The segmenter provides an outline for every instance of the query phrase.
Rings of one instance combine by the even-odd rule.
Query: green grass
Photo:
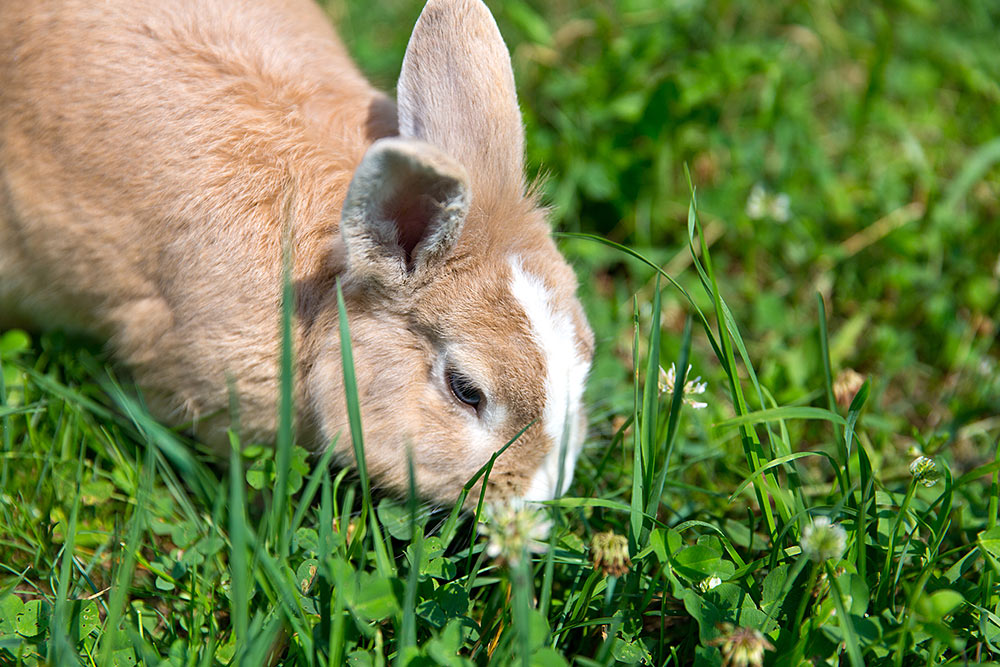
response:
[[[591,430],[570,492],[541,515],[552,525],[545,553],[489,555],[485,530],[452,507],[432,513],[412,498],[374,498],[364,478],[309,459],[294,443],[287,400],[277,449],[241,443],[234,423],[232,465],[223,471],[181,435],[148,419],[136,391],[109,369],[100,350],[57,334],[0,334],[0,664],[203,665],[723,664],[738,637],[767,646],[765,664],[911,665],[988,663],[1000,657],[1000,490],[1000,264],[1000,63],[994,55],[1000,12],[990,1],[935,4],[913,0],[878,7],[845,3],[547,3],[510,0],[492,7],[514,56],[532,170],[541,170],[562,246],[582,277],[581,293],[599,346],[588,390]],[[419,3],[329,3],[363,68],[386,89],[392,86]],[[612,577],[592,566],[592,537],[611,530],[626,539],[632,567]],[[672,363],[706,379],[705,409],[694,410],[679,391],[659,393],[658,373]],[[932,458],[942,477],[927,487],[908,471],[917,454]],[[868,380],[856,395],[838,398],[834,386],[849,368]],[[766,188],[764,216],[751,216],[747,201],[756,183]],[[788,220],[776,201],[788,195]]]

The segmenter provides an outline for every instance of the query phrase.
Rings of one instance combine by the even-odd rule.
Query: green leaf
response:
[[[542,646],[548,638],[550,633],[550,627],[548,622],[544,615],[536,609],[532,609],[528,615],[529,623],[528,641],[532,651]]]
[[[695,650],[695,654],[694,667],[722,667],[723,663],[722,655],[719,649],[715,647],[710,647],[698,646]]]
[[[567,667],[568,664],[565,658],[555,649],[551,647],[543,647],[534,652],[530,661],[531,667]]]
[[[980,547],[996,560],[1000,560],[1000,525],[979,533],[978,540]]]
[[[17,632],[26,637],[34,637],[44,630],[47,626],[47,618],[44,612],[42,600],[37,599],[26,602],[17,617]]]
[[[70,640],[76,643],[87,637],[100,625],[99,607],[93,600],[74,600],[71,606],[70,613],[70,627],[68,633]]]
[[[920,613],[927,619],[933,621],[939,621],[957,609],[964,601],[963,596],[956,591],[949,589],[943,589],[921,597],[917,606]]]
[[[438,636],[428,641],[425,648],[428,655],[439,665],[446,667],[472,667],[473,663],[468,659],[459,655],[465,642],[466,629],[460,621],[451,621]]]
[[[700,641],[704,644],[719,636],[718,625],[727,619],[725,615],[713,604],[705,600],[691,589],[685,589],[681,596],[685,609],[691,617],[698,622]]]
[[[862,617],[867,612],[870,600],[870,591],[868,586],[864,579],[855,573],[845,572],[838,576],[838,582],[843,593],[844,597],[844,606],[853,616]]]
[[[454,577],[455,566],[453,562],[442,557],[445,550],[442,540],[438,537],[434,536],[425,539],[421,545],[419,573],[423,576],[430,576],[440,579],[450,579]],[[415,545],[411,544],[406,551],[407,560],[412,564],[414,557]]]
[[[441,628],[447,623],[447,618],[439,603],[435,599],[421,601],[416,607],[416,615],[434,628]]]
[[[787,580],[789,568],[787,564],[782,564],[769,571],[763,582],[762,587],[761,608],[768,612],[770,607],[776,603],[783,603],[785,599],[784,594],[784,588]]]
[[[450,620],[455,619],[466,615],[468,611],[470,603],[469,595],[464,586],[456,582],[450,582],[443,585],[436,590],[434,594],[434,600],[437,601],[446,616]]]
[[[406,507],[390,499],[386,498],[380,501],[377,509],[377,513],[380,521],[390,535],[394,538],[401,540],[411,540],[412,534],[410,519],[410,513]]]
[[[0,598],[0,637],[8,636],[12,636],[17,633],[18,621],[19,616],[23,611],[24,605],[23,600],[12,594]]]
[[[319,563],[316,559],[309,559],[300,564],[296,570],[296,584],[300,592],[305,596],[312,587],[318,569]]]
[[[375,573],[363,572],[358,575],[352,607],[355,612],[367,619],[374,621],[381,621],[387,619],[399,610],[398,601],[393,591],[390,580]]]
[[[249,486],[257,490],[261,490],[267,486],[273,476],[273,463],[267,460],[258,459],[253,462],[246,472],[246,480]]]
[[[360,650],[355,650],[347,656],[347,667],[374,667],[373,656],[368,652]]]
[[[692,581],[697,582],[718,574],[722,567],[722,558],[721,553],[710,547],[703,545],[695,545],[686,547],[678,552],[673,557],[673,566],[682,575]]]
[[[113,651],[112,656],[112,667],[132,667],[137,664],[137,659],[132,648],[123,648]]]
[[[650,545],[660,564],[665,564],[668,560],[664,534],[662,529],[655,529],[650,534],[649,539]]]
[[[648,664],[652,664],[652,657],[641,642],[637,640],[630,641],[626,641],[616,636],[612,642],[611,653],[616,660],[630,665]]]
[[[317,531],[311,528],[302,527],[295,531],[291,544],[293,551],[299,551],[314,555],[318,554],[319,544],[319,537]],[[331,537],[339,537],[339,533],[331,533]]]
[[[31,338],[24,330],[13,329],[3,333],[0,337],[0,355],[13,357],[16,353],[27,350],[31,345]]]

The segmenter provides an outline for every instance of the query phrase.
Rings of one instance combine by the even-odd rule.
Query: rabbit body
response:
[[[430,0],[408,45],[395,104],[364,80],[319,9],[305,0],[182,0],[166,3],[143,0],[41,0],[0,4],[0,325],[56,326],[107,339],[116,358],[130,368],[155,416],[174,424],[193,420],[197,437],[225,451],[231,384],[237,394],[243,440],[273,440],[276,427],[283,243],[291,247],[295,296],[294,341],[298,439],[318,449],[334,442],[343,464],[352,460],[343,390],[335,284],[342,281],[357,374],[368,468],[375,483],[399,491],[407,486],[407,451],[411,452],[419,489],[425,497],[446,500],[498,449],[530,423],[528,430],[497,460],[490,482],[500,496],[553,497],[568,480],[583,437],[582,389],[592,353],[592,336],[575,295],[576,279],[550,239],[548,226],[523,178],[523,134],[507,50],[487,9],[477,0]]]

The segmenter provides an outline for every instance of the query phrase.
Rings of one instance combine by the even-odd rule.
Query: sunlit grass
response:
[[[751,664],[988,664],[1000,655],[1000,527],[1000,375],[996,340],[1000,315],[1000,202],[995,33],[1000,17],[988,2],[935,8],[914,3],[865,12],[835,2],[826,9],[638,3],[622,8],[512,2],[493,6],[514,53],[532,164],[545,169],[560,242],[581,276],[581,293],[599,343],[588,394],[591,430],[570,491],[530,520],[550,525],[544,552],[505,553],[483,522],[496,515],[471,491],[492,470],[491,460],[446,508],[429,509],[414,496],[380,498],[367,480],[360,434],[349,441],[359,472],[330,468],[331,450],[312,459],[296,446],[292,429],[291,338],[283,338],[280,436],[275,449],[245,442],[234,417],[228,467],[203,455],[194,441],[148,418],[141,396],[98,350],[56,334],[0,333],[0,664],[353,665],[718,665],[744,657]],[[392,9],[337,5],[352,47],[389,86],[410,24],[384,18]],[[354,426],[362,419],[345,344],[345,398]],[[683,392],[687,367],[707,383],[697,411]],[[659,372],[673,365],[679,378],[663,392]],[[788,206],[750,206],[754,191]],[[598,551],[625,541],[628,558]],[[291,327],[290,286],[286,284],[285,331]]]

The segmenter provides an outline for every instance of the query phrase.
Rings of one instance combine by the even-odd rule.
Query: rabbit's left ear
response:
[[[468,212],[469,196],[466,172],[462,166],[433,146],[420,141],[398,138],[385,138],[375,142],[367,151],[354,174],[342,209],[340,230],[347,250],[349,275],[366,281],[372,279],[387,285],[400,285],[413,275],[431,267],[448,255],[456,244]]]
[[[417,138],[437,146],[463,164],[473,182],[477,197],[486,192],[504,196],[522,194],[524,189],[524,134],[509,53],[491,13],[481,0],[429,0],[416,23],[405,54],[397,89],[399,128],[400,136]]]

